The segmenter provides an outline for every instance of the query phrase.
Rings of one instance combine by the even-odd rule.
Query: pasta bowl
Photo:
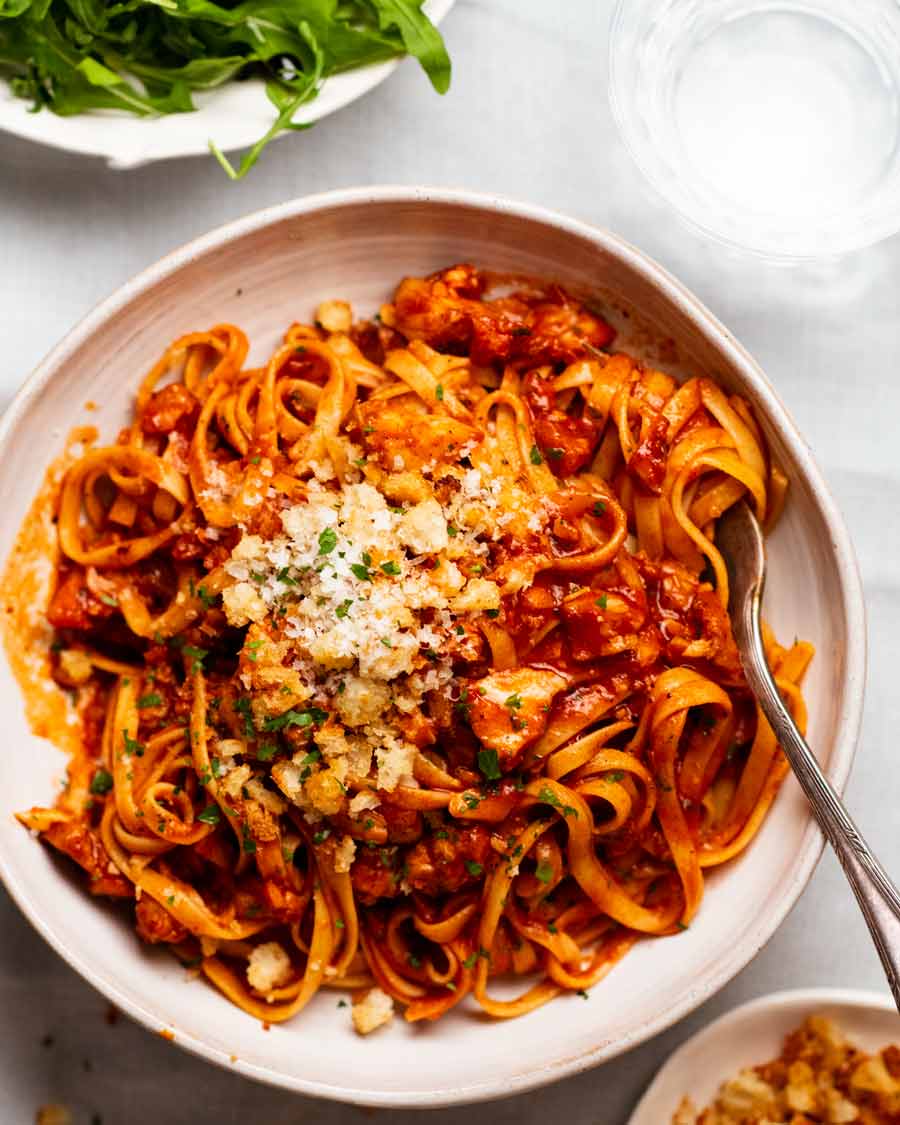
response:
[[[137,382],[172,338],[200,326],[231,322],[242,326],[252,341],[251,361],[269,353],[289,322],[306,318],[321,300],[341,296],[362,313],[374,313],[403,275],[422,275],[454,262],[471,261],[494,271],[550,278],[599,303],[618,330],[618,345],[676,373],[706,374],[751,401],[775,456],[791,481],[787,506],[771,540],[766,615],[781,636],[809,638],[818,652],[804,687],[809,707],[809,738],[838,790],[846,782],[859,728],[865,672],[865,620],[859,580],[846,530],[803,440],[762,371],[701,304],[660,267],[613,235],[533,207],[469,193],[407,188],[370,188],[302,199],[246,218],[196,241],[153,266],[96,309],[50,354],[24,387],[0,424],[0,549],[7,556],[34,494],[72,427],[88,423],[114,435],[130,411]],[[13,752],[0,757],[0,874],[22,910],[51,945],[116,1005],[149,1028],[213,1062],[294,1091],[368,1105],[435,1106],[489,1099],[530,1089],[613,1058],[676,1021],[729,981],[769,939],[801,893],[821,852],[822,840],[798,789],[788,780],[752,847],[709,878],[703,907],[689,930],[662,940],[643,940],[588,997],[563,997],[502,1027],[460,1006],[433,1025],[407,1025],[400,1019],[366,1039],[356,1036],[335,992],[322,991],[297,1019],[266,1029],[163,954],[141,947],[125,917],[86,896],[80,880],[14,822],[13,812],[47,802],[64,775],[61,751],[29,730],[18,685],[5,658],[0,664],[0,690]]]

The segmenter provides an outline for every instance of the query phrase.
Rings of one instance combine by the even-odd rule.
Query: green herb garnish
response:
[[[501,771],[499,765],[498,754],[495,749],[483,749],[479,751],[477,756],[478,766],[485,778],[489,780],[495,780],[501,778]]]
[[[203,662],[208,654],[208,650],[187,645],[182,648],[182,652],[192,660],[191,671],[195,673],[203,670]]]
[[[280,730],[290,726],[308,727],[314,724],[320,725],[326,721],[328,713],[321,709],[313,707],[302,711],[291,709],[280,715],[271,717],[265,720],[262,728],[266,731]]]
[[[337,533],[331,527],[323,529],[318,538],[318,553],[321,555],[328,555],[333,551],[337,543]]]
[[[113,786],[113,777],[106,769],[100,768],[94,774],[89,787],[92,794],[99,795],[103,795],[109,792]]]
[[[194,96],[241,79],[262,78],[273,112],[271,125],[234,167],[211,139],[208,146],[230,178],[245,176],[275,135],[308,127],[295,120],[300,110],[316,98],[324,81],[332,75],[386,61],[404,53],[417,57],[436,91],[444,94],[450,85],[451,63],[441,36],[422,9],[424,0],[320,0],[264,5],[251,0],[134,0],[121,4],[92,0],[17,0],[0,8],[0,74],[8,80],[12,94],[64,117],[98,110],[117,109],[143,118],[188,112],[195,108]]]

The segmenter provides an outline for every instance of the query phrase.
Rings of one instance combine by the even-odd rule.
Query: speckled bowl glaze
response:
[[[848,535],[807,447],[767,379],[746,352],[691,294],[646,256],[609,233],[520,203],[462,192],[389,187],[352,190],[294,201],[231,224],[169,255],[120,290],[77,326],[34,373],[0,423],[0,553],[6,557],[44,471],[73,425],[89,420],[111,436],[126,418],[139,378],[170,340],[188,330],[230,320],[244,327],[254,344],[251,359],[264,356],[292,320],[307,318],[319,300],[340,295],[362,312],[373,312],[404,274],[421,274],[460,260],[554,279],[603,302],[620,330],[619,344],[677,372],[708,374],[752,400],[776,455],[792,481],[788,505],[771,542],[766,614],[782,638],[809,637],[818,651],[806,685],[810,716],[809,737],[839,791],[847,779],[859,729],[865,674],[865,626],[860,584]],[[191,980],[167,954],[141,946],[122,913],[89,898],[75,875],[13,821],[13,811],[50,800],[65,767],[60,751],[28,732],[18,687],[2,659],[0,685],[8,750],[0,758],[0,874],[22,910],[52,946],[115,1004],[154,1031],[170,1033],[176,1043],[216,1063],[289,1090],[369,1105],[426,1107],[489,1099],[527,1090],[608,1060],[672,1024],[728,982],[769,939],[800,895],[822,850],[822,839],[796,786],[789,780],[753,845],[735,862],[711,875],[699,919],[682,935],[641,942],[587,999],[563,997],[519,1020],[499,1025],[462,1008],[432,1026],[406,1025],[401,1018],[368,1039],[357,1038],[335,992],[323,992],[294,1022],[265,1030],[204,983]],[[95,413],[84,415],[86,400],[101,404]]]

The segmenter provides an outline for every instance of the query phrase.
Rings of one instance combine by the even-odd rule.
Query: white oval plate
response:
[[[744,1004],[720,1017],[691,1037],[674,1052],[658,1073],[630,1118],[628,1125],[668,1125],[683,1097],[687,1094],[698,1108],[708,1104],[722,1083],[744,1068],[767,1062],[780,1054],[784,1037],[811,1015],[822,1014],[835,1020],[841,1030],[857,1047],[870,1052],[900,1041],[900,1016],[890,996],[866,991],[821,988],[785,991],[768,995]]]
[[[210,139],[224,152],[251,147],[270,127],[275,111],[265,94],[263,81],[232,81],[215,90],[195,94],[196,111],[143,119],[114,111],[97,111],[64,118],[45,109],[33,114],[29,102],[13,95],[7,83],[0,79],[0,130],[38,143],[74,153],[104,158],[111,169],[126,170],[157,160],[208,154]],[[399,58],[334,75],[324,82],[316,99],[299,110],[294,121],[300,125],[316,122],[368,93],[388,77],[403,59]],[[434,23],[440,23],[453,6],[456,0],[426,0],[425,9]],[[423,74],[423,96],[436,96]]]
[[[557,280],[601,298],[620,328],[619,345],[686,372],[708,374],[750,398],[791,483],[789,502],[769,547],[766,615],[788,641],[795,635],[812,639],[818,650],[805,687],[810,713],[809,734],[834,785],[841,790],[850,769],[860,720],[865,668],[865,624],[860,585],[847,533],[803,440],[759,368],[703,306],[659,266],[611,234],[533,207],[470,193],[398,187],[354,190],[298,200],[233,223],[167,256],[102,304],[47,357],[0,421],[0,558],[5,557],[45,470],[72,426],[89,421],[113,436],[128,416],[139,379],[173,337],[226,320],[243,326],[252,341],[251,362],[261,362],[294,319],[307,319],[323,298],[346,297],[360,313],[374,313],[404,275],[420,275],[461,260]],[[266,1030],[204,983],[191,980],[167,954],[141,945],[123,914],[88,897],[76,872],[34,841],[13,818],[13,811],[51,800],[64,765],[59,751],[28,732],[18,686],[0,657],[0,707],[8,753],[0,754],[0,875],[24,912],[58,952],[120,1008],[198,1054],[244,1074],[301,1092],[372,1105],[433,1106],[499,1097],[541,1085],[612,1058],[670,1025],[728,982],[772,935],[806,885],[823,843],[797,786],[787,782],[755,842],[737,861],[711,875],[700,916],[686,933],[640,943],[588,998],[563,997],[514,1022],[495,1023],[463,1004],[433,1026],[407,1025],[402,1019],[364,1040],[355,1035],[333,992],[323,992],[295,1021]],[[86,400],[101,404],[85,415]]]

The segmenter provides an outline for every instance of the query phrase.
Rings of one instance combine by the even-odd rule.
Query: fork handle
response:
[[[744,670],[749,684],[774,732],[811,806],[819,826],[835,851],[860,906],[882,963],[895,1004],[900,1012],[900,893],[867,844],[843,803],[829,782],[782,700],[767,663],[760,627],[760,587],[747,602],[746,620],[742,621],[748,642]]]

